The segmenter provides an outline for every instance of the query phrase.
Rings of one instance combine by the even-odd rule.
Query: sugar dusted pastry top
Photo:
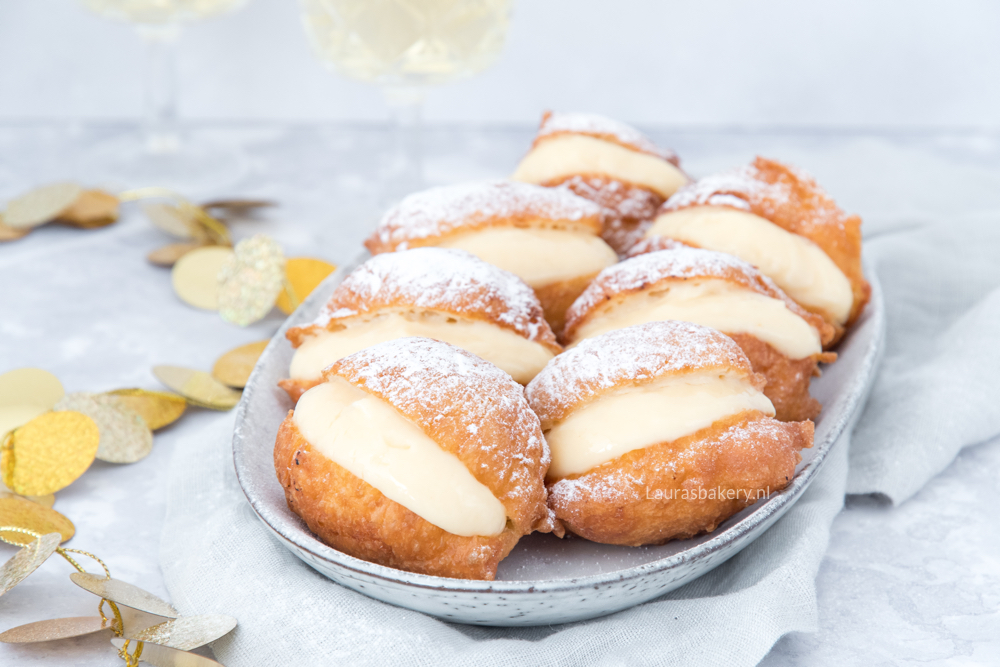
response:
[[[413,422],[444,450],[457,456],[477,480],[489,488],[507,509],[509,517],[519,524],[536,522],[540,517],[523,514],[544,502],[544,487],[536,482],[549,466],[550,456],[537,419],[525,400],[522,387],[497,367],[456,346],[426,338],[404,338],[381,343],[339,360],[323,372],[325,380],[337,376],[387,402],[405,417]],[[528,499],[524,494],[538,495]]]
[[[629,125],[601,115],[585,113],[558,113],[547,110],[543,115],[541,123],[533,145],[553,136],[564,134],[580,134],[590,136],[615,143],[627,148],[659,157],[676,165],[680,164],[674,151],[660,148],[638,130]]]
[[[846,214],[825,192],[811,176],[800,170],[767,158],[757,157],[751,164],[710,176],[684,186],[668,199],[660,209],[659,215],[696,206],[724,206],[755,214],[790,232],[808,238],[823,250],[851,282],[855,302],[851,317],[852,321],[868,299],[870,289],[864,278],[861,263],[861,218]]]
[[[653,252],[692,247],[684,243],[660,235],[656,235],[642,239],[626,251],[626,259]]]
[[[366,261],[345,278],[312,324],[291,329],[285,334],[296,348],[313,332],[323,328],[336,327],[339,322],[387,308],[425,308],[492,323],[515,332],[527,339],[543,345],[557,353],[560,349],[550,328],[544,318],[541,306],[533,290],[516,276],[461,250],[427,247],[401,252],[380,254]]]
[[[498,180],[432,188],[408,196],[384,215],[374,234],[365,241],[366,247],[374,254],[433,244],[439,239],[457,233],[495,226],[538,227],[584,231],[596,234],[600,232],[603,212],[599,206],[564,189],[548,188],[526,183]]]
[[[821,340],[825,343],[833,338],[835,331],[822,317],[808,312],[792,300],[768,278],[747,262],[728,254],[678,245],[679,247],[642,254],[606,268],[595,278],[567,312],[563,335],[567,340],[572,338],[574,332],[599,307],[617,295],[644,291],[657,285],[670,281],[706,278],[722,279],[758,293],[782,301],[791,312],[805,320],[820,333]]]
[[[583,341],[575,347],[555,357],[526,387],[526,396],[546,429],[575,410],[618,388],[652,383],[663,376],[710,372],[717,372],[749,378],[751,383],[759,389],[763,387],[763,377],[754,374],[746,356],[734,341],[716,330],[690,323],[674,321],[658,321],[616,330]]]

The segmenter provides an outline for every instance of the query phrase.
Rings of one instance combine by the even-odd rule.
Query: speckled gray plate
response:
[[[814,448],[805,451],[793,482],[785,489],[733,516],[711,534],[658,546],[634,548],[603,545],[572,537],[562,540],[547,534],[533,534],[521,540],[509,557],[501,562],[495,582],[449,579],[410,573],[356,559],[321,543],[288,508],[274,472],[272,452],[277,430],[292,403],[275,383],[286,374],[293,351],[283,335],[288,327],[311,321],[345,275],[368,256],[363,255],[328,278],[287,321],[264,352],[246,388],[238,409],[233,443],[236,473],[252,508],[279,540],[302,560],[333,581],[380,600],[456,622],[482,625],[521,626],[563,623],[602,616],[651,600],[688,582],[720,565],[752,542],[783,515],[803,493],[817,473],[840,434],[857,420],[874,377],[885,331],[881,290],[871,265],[865,267],[874,292],[864,315],[839,347],[839,360],[813,382],[813,393],[825,406],[816,424]]]

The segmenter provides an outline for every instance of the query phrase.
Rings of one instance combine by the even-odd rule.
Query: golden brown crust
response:
[[[347,554],[392,567],[439,576],[493,580],[498,562],[508,554],[520,537],[534,530],[558,530],[547,508],[544,481],[550,458],[537,418],[524,400],[522,388],[500,369],[455,346],[425,338],[407,338],[382,343],[342,359],[323,372],[325,382],[337,377],[382,400],[419,427],[445,451],[455,455],[478,481],[487,487],[504,506],[508,518],[505,530],[497,536],[457,536],[441,529],[391,499],[311,447],[295,426],[294,413],[290,411],[279,431],[274,450],[276,472],[290,506],[323,541]]]
[[[796,360],[791,359],[778,351],[770,345],[749,334],[728,334],[738,344],[750,360],[755,372],[761,373],[768,380],[763,392],[775,407],[775,418],[781,421],[794,422],[816,419],[823,406],[809,394],[811,377],[819,375],[818,363],[831,363],[837,358],[835,353],[823,353]]]
[[[651,322],[613,331],[582,341],[575,347],[553,358],[527,386],[526,395],[531,407],[541,420],[542,428],[547,429],[570,413],[609,393],[626,386],[633,387],[652,383],[665,376],[678,376],[693,373],[717,373],[745,379],[757,389],[762,389],[765,383],[763,376],[754,373],[747,357],[731,338],[713,329],[695,324],[675,321]]]
[[[436,188],[407,197],[383,217],[376,230],[363,244],[373,255],[398,250],[439,245],[446,240],[462,234],[491,227],[511,227],[565,230],[599,234],[602,227],[602,210],[596,205],[567,191],[511,181],[493,181]]]
[[[718,279],[783,302],[790,311],[803,319],[817,331],[824,346],[834,339],[836,331],[824,318],[806,310],[790,298],[768,278],[747,262],[723,253],[687,247],[642,254],[606,268],[591,281],[587,288],[566,312],[566,322],[559,339],[566,345],[573,343],[580,327],[610,311],[631,295],[663,288],[672,283],[678,283],[693,279]]]
[[[290,412],[279,429],[274,452],[275,468],[289,506],[323,542],[349,555],[386,566],[435,576],[487,580],[494,579],[498,564],[516,544],[522,534],[510,525],[499,535],[492,537],[454,535],[432,524],[398,503],[388,498],[375,488],[311,447],[298,430]]]
[[[757,157],[752,164],[732,174],[724,174],[693,183],[680,189],[661,208],[661,213],[707,204],[727,206],[724,199],[712,201],[718,195],[736,197],[747,204],[749,211],[790,232],[810,239],[830,257],[851,283],[854,301],[845,329],[855,321],[870,298],[870,286],[864,277],[861,261],[862,243],[860,216],[845,214],[812,178],[775,160]]]
[[[278,381],[278,386],[287,393],[293,404],[296,404],[303,394],[309,389],[321,383],[321,379],[311,380],[306,380],[286,378]]]
[[[580,174],[543,183],[547,187],[561,186],[601,206],[605,211],[602,227],[601,236],[621,257],[633,246],[640,241],[655,217],[659,208],[665,200],[659,194],[641,186],[628,183],[599,174]]]
[[[800,459],[799,449],[812,447],[813,426],[811,422],[782,423],[755,411],[748,411],[719,422],[690,436],[632,451],[586,473],[550,483],[549,505],[568,530],[595,542],[633,546],[662,543],[674,539],[684,539],[713,530],[724,520],[757,500],[757,491],[776,492],[789,484]]]
[[[534,289],[543,310],[545,319],[552,331],[559,332],[564,325],[567,310],[599,273],[595,272],[587,275],[560,281],[543,286]],[[562,351],[561,345],[558,349],[557,354]]]

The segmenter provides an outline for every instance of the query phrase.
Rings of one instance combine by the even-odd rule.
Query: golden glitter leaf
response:
[[[6,497],[0,499],[0,526],[16,527],[42,534],[59,533],[63,542],[72,538],[75,533],[75,528],[70,520],[58,512],[22,498]],[[29,544],[36,539],[28,534],[11,531],[0,531],[0,536],[9,542],[22,545]]]
[[[0,498],[4,498],[9,497],[25,499],[50,509],[54,505],[55,499],[54,494],[48,494],[40,496],[22,496],[15,493],[9,489],[0,482]]]
[[[153,224],[167,234],[183,240],[194,240],[204,242],[208,241],[208,235],[193,217],[190,212],[174,205],[161,202],[144,205],[143,211]]]
[[[119,198],[105,191],[97,189],[84,190],[77,199],[66,209],[61,212],[58,217],[59,221],[72,226],[88,229],[106,226],[116,222],[119,216]]]
[[[232,631],[237,626],[237,619],[223,615],[199,615],[176,618],[132,633],[126,632],[125,638],[154,644],[185,651],[200,647],[217,639]]]
[[[147,256],[147,260],[154,265],[170,268],[185,255],[190,252],[205,245],[203,242],[184,242],[166,245],[150,252]]]
[[[109,601],[148,613],[168,618],[175,618],[179,615],[170,604],[158,597],[136,586],[122,581],[88,573],[75,572],[70,575],[71,580],[83,589]]]
[[[220,289],[218,279],[222,267],[234,257],[234,251],[228,247],[216,246],[207,246],[187,252],[174,264],[171,277],[174,291],[181,300],[195,307],[208,310],[215,310],[219,309]]]
[[[319,259],[309,258],[289,258],[286,263],[286,277],[294,295],[295,299],[290,298],[287,287],[283,288],[276,302],[277,307],[286,314],[290,314],[329,274],[336,270],[336,266]]]
[[[34,189],[10,201],[4,213],[4,224],[9,227],[18,228],[32,228],[56,219],[60,214],[74,203],[83,191],[81,186],[74,183],[63,182],[44,186]]]
[[[218,410],[228,410],[236,406],[242,394],[224,385],[205,372],[182,367],[161,365],[153,368],[154,375],[165,385],[185,398],[189,402],[200,407]]]
[[[94,460],[99,445],[100,435],[97,425],[91,418],[78,412],[46,412],[8,434],[0,450],[0,472],[5,485],[19,495],[44,495],[55,492],[69,485],[85,472]]]
[[[195,653],[191,653],[153,644],[144,644],[139,660],[155,667],[222,667],[221,663]],[[113,637],[111,641],[112,645],[121,650],[127,640],[119,637]]]
[[[61,534],[56,533],[52,534],[44,534],[39,539],[34,539],[0,567],[0,597],[13,588],[33,572],[51,556],[62,541]]]
[[[22,425],[53,407],[64,395],[64,390],[57,377],[46,371],[36,368],[19,368],[0,375],[0,441],[12,429]]]
[[[220,209],[229,214],[244,215],[257,209],[262,208],[273,207],[278,204],[272,200],[239,198],[222,199],[212,200],[202,204],[202,208],[207,210],[214,209]]]
[[[256,235],[240,242],[234,249],[234,255],[223,264],[218,273],[220,314],[225,320],[241,326],[247,326],[263,318],[272,309],[284,283],[285,260],[280,247],[274,240],[264,235]]]
[[[154,431],[164,427],[174,422],[184,413],[187,403],[183,397],[173,393],[154,391],[137,388],[129,388],[111,391],[106,394],[140,415],[144,420],[149,428]]]
[[[0,634],[0,642],[9,643],[36,643],[64,639],[86,635],[106,630],[110,632],[113,627],[113,620],[103,619],[99,617],[75,617],[45,620],[26,624],[8,630]]]
[[[3,221],[2,215],[0,215],[0,243],[17,240],[24,237],[33,229],[29,227],[22,228],[18,228],[7,226]]]
[[[246,384],[252,371],[265,348],[270,341],[262,340],[235,348],[222,355],[215,363],[212,370],[213,377],[228,386],[242,389]]]
[[[228,230],[224,224],[219,220],[211,216],[202,208],[185,201],[180,203],[178,206],[181,212],[192,220],[193,224],[197,225],[208,240],[218,245],[228,246],[232,246],[232,241]]]
[[[145,420],[136,412],[111,397],[83,392],[78,392],[68,395],[55,406],[55,411],[74,411],[87,415],[97,424],[100,434],[99,446],[96,455],[97,459],[112,463],[132,463],[142,459],[152,451],[153,441],[152,433]]]

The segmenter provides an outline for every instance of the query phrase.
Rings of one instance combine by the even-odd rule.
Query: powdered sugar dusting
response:
[[[735,169],[706,177],[684,186],[671,196],[663,206],[663,210],[674,210],[697,205],[705,205],[728,206],[750,211],[750,202],[767,199],[778,202],[786,202],[789,197],[789,190],[779,184],[771,184],[761,180],[754,164],[748,164]]]
[[[699,205],[725,206],[753,212],[788,229],[799,229],[798,233],[807,233],[810,229],[833,226],[843,228],[847,216],[833,201],[807,172],[767,158],[757,157],[753,163],[741,167],[704,178],[681,188],[662,205],[661,213]]]
[[[534,291],[515,275],[486,262],[463,250],[426,247],[401,252],[380,254],[368,260],[348,275],[336,289],[314,324],[323,328],[332,321],[372,312],[388,306],[401,305],[438,310],[459,315],[481,316],[514,331],[528,339],[548,345],[554,344],[554,337],[543,316],[542,308]]]
[[[548,112],[544,115],[537,138],[559,133],[574,133],[599,137],[611,137],[617,142],[675,163],[678,159],[673,151],[660,148],[647,137],[635,128],[619,121],[598,114],[582,113],[562,113]]]
[[[613,331],[586,340],[551,360],[525,389],[529,402],[544,424],[560,419],[571,411],[613,389],[628,384],[650,382],[667,374],[720,368],[750,374],[752,369],[745,355],[732,339],[713,329],[690,323],[674,321],[657,321]]]
[[[506,439],[521,444],[517,455],[492,457],[489,471],[472,470],[474,475],[488,474],[506,489],[506,498],[521,497],[536,493],[540,474],[549,466],[550,456],[538,420],[527,404],[521,386],[499,368],[456,346],[431,339],[413,337],[392,340],[372,346],[342,359],[324,371],[324,377],[338,375],[382,398],[413,420],[433,438],[435,428],[447,425],[451,433],[461,433],[461,451],[471,453],[465,459],[481,459],[481,454],[495,450],[498,429]]]
[[[572,321],[607,300],[607,295],[640,290],[669,278],[685,279],[703,277],[719,277],[733,272],[746,276],[751,284],[762,277],[752,265],[736,257],[724,253],[687,247],[659,251],[640,255],[605,268],[591,283],[566,313],[567,321]]]
[[[472,228],[515,218],[539,217],[547,220],[577,222],[591,219],[591,225],[598,230],[602,210],[597,205],[564,189],[554,189],[526,183],[497,180],[433,188],[410,195],[386,213],[380,222],[374,236],[384,249],[404,249],[413,241],[443,236],[462,227]]]

